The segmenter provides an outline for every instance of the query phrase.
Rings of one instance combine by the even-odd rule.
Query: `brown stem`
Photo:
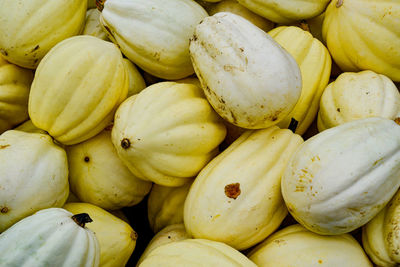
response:
[[[104,7],[104,2],[105,4],[106,0],[96,0],[96,4],[97,8],[100,12],[102,11]]]
[[[84,228],[86,223],[89,223],[93,221],[87,213],[81,213],[79,214],[73,215],[71,218],[80,226]]]
[[[395,123],[398,123],[396,124],[400,125],[400,117],[398,117],[394,119]]]

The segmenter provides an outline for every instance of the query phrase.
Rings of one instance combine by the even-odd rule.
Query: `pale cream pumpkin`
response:
[[[82,34],[85,35],[90,35],[106,41],[108,40],[107,34],[106,33],[101,26],[99,19],[101,13],[97,8],[87,9],[86,16],[85,25]]]
[[[129,60],[125,58],[123,60],[125,66],[127,70],[129,83],[128,90],[128,97],[131,96],[140,92],[145,88],[146,88],[146,84],[142,76],[134,64]]]
[[[127,97],[128,79],[121,52],[115,45],[92,36],[82,35],[69,38],[56,45],[44,58],[36,71],[30,92],[28,109],[30,117],[34,125],[46,131],[53,137],[60,142],[67,145],[75,144],[88,139],[103,130],[111,121],[117,106]]]

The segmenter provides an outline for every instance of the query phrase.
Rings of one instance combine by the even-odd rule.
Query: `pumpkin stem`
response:
[[[89,223],[93,221],[87,213],[82,213],[74,215],[71,217],[75,222],[76,223],[83,228],[84,228],[86,223]]]
[[[343,1],[345,0],[337,0],[336,5],[337,8],[341,7],[343,5]]]
[[[400,124],[400,117],[398,117],[394,119],[394,122],[398,124],[399,126]]]
[[[106,0],[96,0],[96,4],[97,8],[100,12],[102,11],[104,7],[104,2],[105,4]]]

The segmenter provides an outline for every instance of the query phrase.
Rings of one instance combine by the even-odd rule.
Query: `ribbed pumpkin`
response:
[[[186,199],[184,209],[184,223],[188,233],[196,238],[203,238],[223,242],[239,250],[248,248],[260,242],[277,229],[287,214],[287,210],[282,197],[280,184],[282,175],[291,155],[303,141],[301,137],[287,129],[281,129],[274,126],[266,129],[255,131],[248,131],[243,134],[229,147],[206,166],[200,173],[195,180]]]
[[[92,222],[90,217],[87,213],[73,215],[72,213],[60,208],[51,208],[42,210],[20,221],[4,232],[0,236],[0,264],[3,266],[17,267],[18,266],[50,266],[69,267],[73,266],[82,267],[95,267],[99,266],[100,249],[96,236],[92,231],[85,227],[85,223]]]
[[[190,42],[190,52],[194,68],[207,98],[219,115],[229,122],[240,127],[252,129],[266,128],[276,124],[289,114],[294,107],[300,96],[301,90],[301,73],[295,59],[266,33],[247,20],[237,15],[226,12],[220,12],[203,20],[196,28],[195,33]]]
[[[166,227],[157,233],[151,240],[148,244],[145,250],[142,254],[138,262],[137,261],[137,266],[139,266],[142,261],[146,258],[148,254],[156,248],[162,245],[174,242],[191,238],[187,233],[183,224],[174,224]]]
[[[331,58],[329,53],[325,46],[320,41],[316,39],[308,32],[294,26],[287,27],[283,26],[271,30],[268,34],[293,56],[300,68],[302,77],[302,89],[300,98],[294,108],[282,121],[277,124],[282,128],[289,128],[302,136],[317,115],[320,99],[323,92],[329,81],[331,70]]]
[[[324,131],[305,141],[292,157],[282,178],[282,193],[289,211],[298,222],[311,231],[321,234],[340,234],[349,232],[363,225],[373,218],[389,201],[399,188],[400,184],[400,126],[391,120],[382,118],[367,118],[346,123]]]
[[[148,87],[140,93],[129,98],[121,104],[115,116],[114,126],[112,130],[112,141],[117,150],[119,156],[128,168],[139,178],[152,181],[157,184],[168,186],[180,186],[196,175],[218,152],[218,146],[224,139],[226,130],[220,118],[208,103],[199,87],[191,84],[183,84],[172,82],[161,82]]]
[[[111,127],[108,127],[99,134],[92,138],[81,143],[66,148],[69,164],[69,178],[71,191],[75,193],[79,199],[85,202],[91,203],[108,210],[113,210],[134,205],[140,202],[151,189],[151,183],[135,177],[123,163],[119,158],[115,149],[111,141]]]
[[[30,88],[33,79],[33,75],[32,71],[21,68],[6,61],[0,56],[0,134],[5,131],[10,129],[16,125],[28,119],[28,100]]]
[[[190,75],[194,72],[192,66],[189,55],[189,45],[188,40],[192,36],[195,27],[201,20],[207,16],[206,11],[198,4],[194,1],[190,0],[138,0],[134,1],[126,0],[107,0],[104,5],[100,19],[101,23],[111,40],[119,45],[122,52],[134,63],[147,72],[155,76],[166,79],[179,79]]]
[[[192,183],[190,180],[188,183],[180,187],[168,187],[157,185],[153,185],[148,200],[148,211],[147,213],[150,226],[155,233],[159,232],[163,228],[167,226],[172,224],[183,223],[183,209],[185,200],[190,188]]]
[[[18,127],[14,128],[14,130],[17,130],[30,133],[38,133],[47,134],[47,132],[38,128],[34,125],[33,124],[31,120],[29,120],[19,125]]]
[[[106,33],[101,26],[99,19],[101,13],[97,8],[87,9],[86,16],[85,25],[82,34],[86,35],[90,35],[106,41],[108,40],[107,34]]]
[[[84,213],[88,213],[93,221],[87,225],[87,228],[93,231],[99,241],[100,253],[100,258],[99,265],[103,267],[118,267],[125,266],[135,247],[136,243],[137,235],[130,225],[108,212],[94,205],[87,203],[67,203],[63,208],[74,214]]]
[[[32,0],[16,1],[9,0],[0,2],[0,53],[4,56],[6,60],[22,67],[34,69],[51,48],[61,41],[69,37],[79,34],[84,26],[87,3],[85,0],[55,0],[43,2],[42,0]]]
[[[68,180],[68,166],[66,154],[64,150],[53,143],[52,138],[48,135],[37,133],[26,133],[21,131],[9,130],[0,135],[0,233],[18,221],[28,216],[41,209],[53,207],[61,207],[65,202],[68,196],[69,191]]]
[[[333,236],[322,236],[309,231],[297,224],[287,227],[273,234],[266,240],[260,244],[249,253],[248,257],[260,267],[293,266],[299,267],[320,266],[361,267],[373,267],[359,243],[349,234],[345,234]]]
[[[400,93],[392,81],[386,76],[368,70],[357,73],[351,73],[349,72],[341,74],[336,80],[328,85],[321,98],[320,107],[318,114],[318,129],[321,131],[353,120],[371,117],[382,117],[390,119],[394,119],[400,116]]]
[[[389,203],[382,211],[363,227],[362,232],[362,242],[366,252],[371,259],[377,266],[390,267],[398,266],[400,262],[400,242],[399,238],[400,234],[400,192],[399,190]]]
[[[123,60],[125,66],[127,70],[129,83],[128,90],[128,97],[137,94],[143,90],[146,86],[145,82],[142,76],[134,64],[129,60],[125,58]]]
[[[55,46],[44,58],[36,71],[29,98],[29,115],[34,125],[47,131],[52,136],[60,142],[67,145],[75,144],[88,139],[103,130],[111,121],[117,106],[127,97],[128,83],[128,78],[123,62],[121,53],[115,45],[92,36],[83,35],[66,39]]]
[[[221,267],[255,267],[257,266],[245,256],[238,251],[223,243],[204,239],[188,239],[169,243],[158,247],[151,251],[142,261],[138,266],[141,267],[151,267],[155,266],[172,267],[180,266],[191,267],[216,266]]]
[[[238,0],[238,2],[254,12],[274,22],[281,23],[288,23],[300,20],[314,17],[322,13],[325,9],[330,0]]]
[[[329,50],[334,60],[342,70],[347,72],[351,71],[370,70],[387,76],[395,81],[400,81],[400,52],[398,48],[400,45],[400,29],[399,25],[400,9],[400,2],[391,0],[333,0],[326,9],[323,27],[323,37],[326,41]]]

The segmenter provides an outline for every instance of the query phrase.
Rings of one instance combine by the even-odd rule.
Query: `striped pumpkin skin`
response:
[[[29,98],[29,114],[34,125],[46,131],[61,143],[68,145],[79,143],[95,135],[105,128],[112,120],[117,106],[126,98],[128,90],[128,79],[121,52],[115,45],[92,36],[83,35],[69,38],[60,43],[49,52],[42,61],[37,70],[33,81]]]
[[[35,69],[41,60],[51,48],[64,39],[80,34],[84,26],[87,2],[80,0],[57,0],[47,1],[37,0],[21,1],[8,0],[0,2],[0,52],[8,61],[25,68]]]
[[[254,131],[248,131],[243,134],[223,152],[208,164],[200,173],[195,180],[186,199],[184,209],[184,221],[187,232],[195,238],[204,238],[223,242],[239,250],[248,248],[262,241],[278,227],[287,214],[287,210],[282,198],[280,183],[287,162],[296,149],[303,141],[301,137],[287,129],[279,129],[276,125],[266,129]]]
[[[294,26],[287,27],[282,26],[272,30],[268,34],[292,55],[300,67],[302,78],[302,89],[300,97],[294,108],[278,125],[281,128],[288,128],[293,120],[297,121],[297,126],[291,129],[300,135],[304,134],[315,118],[318,111],[320,99],[323,92],[329,81],[332,61],[329,53],[326,47],[318,40],[312,37],[310,33]]]
[[[33,79],[33,75],[32,71],[21,68],[6,61],[0,56],[0,134],[5,131],[10,129],[16,125],[28,119],[28,100],[30,88]]]

